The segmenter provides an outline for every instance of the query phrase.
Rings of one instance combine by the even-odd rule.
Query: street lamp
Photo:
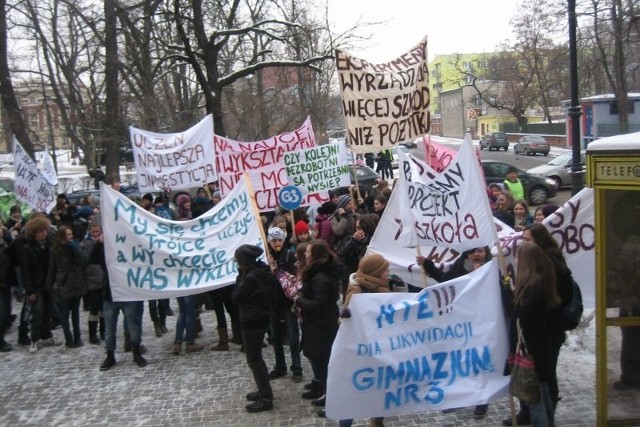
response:
[[[576,0],[568,0],[568,16],[570,59],[570,80],[571,102],[568,112],[571,122],[572,160],[571,172],[572,180],[571,190],[573,195],[577,194],[584,187],[584,176],[581,161],[581,141],[580,124],[581,108],[579,104],[578,89],[577,62],[576,29],[577,25],[576,12]]]

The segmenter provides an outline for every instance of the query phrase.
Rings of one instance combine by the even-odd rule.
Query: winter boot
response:
[[[98,322],[96,321],[90,321],[88,322],[89,332],[89,341],[91,344],[98,345],[100,344],[100,340],[97,335]]]
[[[141,354],[141,352],[140,345],[133,345],[132,348],[133,356],[133,360],[139,367],[143,367],[147,365],[147,361]]]
[[[168,333],[168,330],[166,324],[166,318],[161,318],[160,320],[161,326],[161,330],[163,334],[166,333]]]
[[[105,359],[101,365],[100,366],[100,371],[104,371],[108,370],[116,364],[116,360],[114,356],[114,352],[112,351],[107,351],[107,355]]]
[[[203,331],[203,328],[201,320],[198,314],[195,318],[194,321],[195,333],[196,337],[197,337],[199,333]]]
[[[198,343],[187,343],[185,348],[185,352],[187,353],[191,353],[196,352],[203,350],[204,346],[202,344]]]
[[[308,400],[311,399],[317,399],[322,397],[323,395],[322,388],[322,384],[319,380],[313,379],[311,385],[312,383],[311,388],[303,393],[302,393],[301,397]]]
[[[226,327],[219,327],[217,329],[219,337],[219,343],[212,347],[213,352],[214,351],[227,351],[229,350],[228,339],[228,331]]]
[[[158,320],[153,322],[154,324],[154,328],[156,337],[160,337],[163,335],[162,326],[160,320]]]
[[[229,343],[236,344],[242,344],[242,339],[240,330],[238,322],[231,321],[232,336],[229,340]]]

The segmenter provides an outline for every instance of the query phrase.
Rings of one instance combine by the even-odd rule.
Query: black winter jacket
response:
[[[21,270],[21,278],[23,286],[27,294],[33,294],[37,292],[46,292],[47,275],[49,266],[50,243],[47,239],[42,246],[32,238],[27,238],[22,247],[22,251],[20,256]]]
[[[272,295],[274,287],[279,285],[279,283],[270,269],[263,261],[256,261],[255,263],[239,271],[236,281],[236,285],[232,297],[233,301],[238,308],[240,322],[242,327],[248,329],[256,329],[270,325],[270,315],[272,307]]]

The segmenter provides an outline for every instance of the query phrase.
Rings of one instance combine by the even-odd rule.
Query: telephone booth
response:
[[[587,146],[587,185],[594,189],[594,215],[596,235],[596,370],[597,426],[640,426],[640,132],[595,140]]]

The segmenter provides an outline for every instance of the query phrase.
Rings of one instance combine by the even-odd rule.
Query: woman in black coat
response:
[[[527,350],[533,357],[535,362],[535,370],[540,383],[541,397],[540,402],[525,402],[529,409],[532,425],[537,426],[553,426],[555,409],[549,391],[548,383],[555,374],[555,352],[554,337],[557,327],[553,314],[554,310],[560,305],[561,301],[557,293],[555,270],[554,265],[540,247],[530,242],[524,242],[517,248],[517,267],[514,294],[514,313],[523,335]],[[517,340],[517,325],[511,324],[511,351],[515,351]]]
[[[338,330],[339,311],[337,301],[339,294],[339,283],[343,268],[335,254],[324,240],[315,240],[308,244],[305,251],[306,265],[301,274],[302,288],[299,294],[294,297],[294,303],[302,311],[302,349],[305,356],[309,359],[314,375],[311,388],[319,397],[311,402],[316,406],[324,406],[330,355],[332,345]]]
[[[55,235],[49,260],[49,265],[47,277],[47,289],[50,289],[59,312],[62,326],[64,331],[66,348],[76,348],[82,346],[79,316],[80,298],[86,293],[85,274],[86,258],[78,243],[74,239],[71,227],[63,225],[59,227]],[[70,314],[73,328],[73,334],[69,324],[69,316]]]

